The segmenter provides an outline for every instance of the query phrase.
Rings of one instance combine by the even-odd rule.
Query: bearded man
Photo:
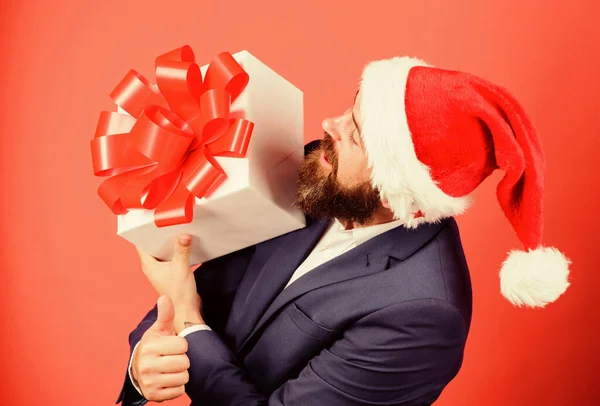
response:
[[[454,216],[467,210],[470,193],[497,168],[507,173],[498,186],[498,202],[525,249],[511,252],[501,270],[501,293],[514,304],[542,307],[558,298],[568,288],[568,259],[556,249],[541,246],[544,158],[539,139],[523,109],[506,90],[469,74],[434,68],[415,58],[398,57],[367,64],[353,104],[341,116],[323,120],[324,140],[309,144],[298,182],[297,204],[307,215],[307,227],[201,265],[196,271],[189,270],[190,237],[180,236],[171,262],[160,262],[138,250],[144,272],[161,298],[130,336],[132,354],[120,400],[126,405],[171,399],[187,392],[194,405],[413,405],[431,405],[461,368],[472,312],[472,294],[469,273]]]

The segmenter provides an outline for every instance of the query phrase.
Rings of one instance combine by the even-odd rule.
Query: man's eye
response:
[[[352,143],[356,144],[357,146],[357,143],[354,138],[354,134],[353,136],[354,131],[353,131],[351,132],[350,132],[348,136]]]

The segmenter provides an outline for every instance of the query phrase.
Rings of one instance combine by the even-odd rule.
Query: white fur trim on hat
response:
[[[429,168],[418,160],[415,150],[405,111],[405,91],[408,75],[411,68],[417,66],[429,66],[424,62],[416,58],[404,57],[395,58],[371,62],[364,68],[361,84],[361,96],[362,136],[366,149],[370,167],[372,168],[371,181],[374,187],[379,191],[382,201],[387,200],[396,218],[403,220],[406,227],[415,227],[424,222],[436,222],[443,218],[463,213],[469,205],[469,197],[453,197],[446,194],[439,188],[431,177]],[[415,213],[421,211],[425,217],[415,218]]]
[[[570,260],[554,247],[540,247],[529,251],[511,251],[503,264],[500,272],[501,288],[502,295],[512,303],[518,306],[543,307],[547,304],[553,302],[566,291],[570,284],[568,280]]]

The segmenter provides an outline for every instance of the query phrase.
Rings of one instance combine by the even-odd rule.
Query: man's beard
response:
[[[375,190],[369,182],[350,188],[342,186],[337,180],[338,159],[335,149],[333,139],[326,132],[319,148],[313,151],[306,156],[299,172],[296,200],[296,205],[308,215],[314,218],[336,218],[341,221],[351,221],[359,225],[365,225],[371,220],[380,203],[379,193]],[[330,172],[322,166],[320,160],[322,151],[333,168]]]

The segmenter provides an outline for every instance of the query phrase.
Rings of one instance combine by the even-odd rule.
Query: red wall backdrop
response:
[[[438,66],[469,71],[508,87],[521,100],[539,129],[548,157],[545,241],[560,248],[573,259],[572,286],[564,298],[540,311],[514,309],[500,297],[497,272],[507,250],[519,245],[493,198],[499,174],[489,179],[479,190],[475,207],[459,220],[472,272],[475,310],[464,367],[439,400],[438,405],[579,405],[600,405],[598,336],[600,332],[598,304],[599,266],[596,236],[600,218],[596,213],[598,186],[595,153],[600,147],[600,5],[594,0],[412,1],[178,1],[152,1],[0,0],[0,224],[1,228],[0,297],[0,404],[107,405],[115,400],[126,368],[128,334],[156,298],[140,271],[134,249],[115,234],[116,220],[95,194],[99,181],[92,176],[89,146],[100,109],[112,108],[107,94],[131,66],[151,76],[155,55],[189,42],[203,64],[219,51],[247,49],[306,92],[306,141],[321,136],[320,121],[325,116],[343,111],[352,101],[363,65],[369,60],[403,54],[419,56]],[[183,398],[173,405],[188,404]]]

